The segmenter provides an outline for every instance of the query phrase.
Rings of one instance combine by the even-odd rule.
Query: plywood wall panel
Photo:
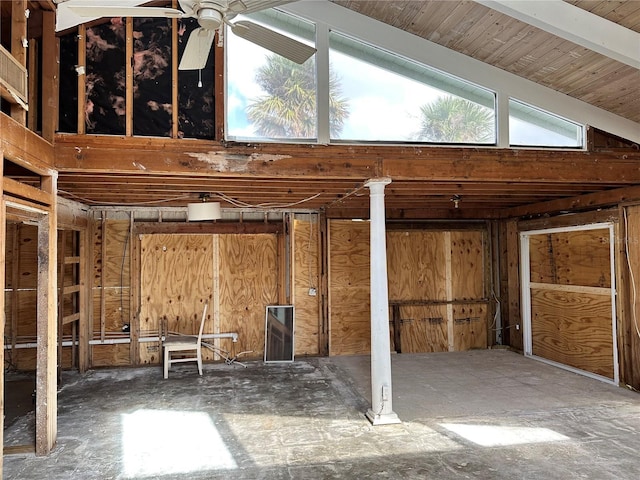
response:
[[[37,247],[38,234],[36,226],[21,224],[17,226],[17,236],[18,234],[17,245],[18,251],[16,255],[18,263],[18,289],[35,289],[37,286]],[[7,274],[10,278],[13,272],[6,268]],[[8,243],[6,247],[11,247]]]
[[[401,329],[401,349],[402,353],[434,352],[443,352],[448,351],[447,310],[446,305],[422,305],[420,306],[404,306],[400,307],[401,317],[400,323]]]
[[[594,229],[533,235],[530,238],[531,280],[534,282],[569,285],[574,285],[598,287],[611,287],[609,240],[609,229]]]
[[[390,301],[423,299],[442,300],[446,299],[445,284],[446,274],[444,248],[444,233],[432,231],[389,231],[387,235],[387,253],[389,296]]]
[[[330,323],[330,355],[358,354],[370,352],[370,270],[369,247],[369,224],[365,222],[354,222],[347,220],[331,220],[329,226],[329,273]]]
[[[257,234],[255,235],[221,235],[219,239],[220,265],[219,289],[220,331],[236,331],[239,335],[239,340],[235,348],[241,351],[254,351],[248,357],[263,358],[264,352],[266,306],[277,303],[278,293],[277,276],[277,236],[269,234]]]
[[[17,296],[18,307],[17,336],[30,336],[35,337],[37,333],[36,319],[37,311],[37,290],[21,290],[16,292]]]
[[[582,292],[577,293],[550,289],[531,289],[531,302],[532,354],[613,379],[613,348],[611,306],[611,299],[609,295],[599,295]]]
[[[129,348],[129,344],[115,344],[113,345],[92,345],[90,349],[91,351],[91,364],[93,367],[112,366],[122,366],[130,364]]]
[[[105,249],[106,257],[103,261],[105,287],[129,285],[129,268],[130,264],[129,257],[130,252],[129,235],[130,222],[127,220],[106,220],[106,247]]]
[[[319,331],[320,327],[319,310],[319,252],[318,243],[319,235],[317,215],[298,215],[293,222],[293,250],[294,254],[293,269],[293,303],[295,307],[295,355],[317,355],[319,351]],[[316,295],[310,295],[310,288],[315,289]]]
[[[111,332],[122,332],[122,327],[129,322],[129,289],[113,288],[108,288],[104,290],[105,300],[105,331],[107,335]],[[100,338],[100,328],[101,324],[100,315],[101,310],[100,299],[102,294],[100,289],[94,289],[92,293],[93,297],[93,325],[92,330],[94,338]]]
[[[453,343],[455,351],[463,351],[473,349],[487,349],[487,328],[489,327],[487,318],[488,304],[477,303],[475,304],[457,304],[453,305],[453,323],[454,341]]]
[[[213,260],[212,235],[144,235],[141,241],[141,307],[139,325],[141,337],[157,335],[161,325],[161,319],[166,318],[168,330],[173,332],[189,334],[197,333],[205,301],[212,299],[213,275]],[[156,363],[159,359],[158,354],[148,345],[140,345],[140,362],[145,363]],[[212,315],[208,315],[205,331],[212,332]]]
[[[486,294],[484,286],[485,282],[485,233],[481,231],[453,231],[451,234],[451,255],[452,295],[454,300],[471,300],[485,298]]]

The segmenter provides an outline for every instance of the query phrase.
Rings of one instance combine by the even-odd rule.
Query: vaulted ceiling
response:
[[[590,152],[459,148],[420,146],[370,146],[232,145],[197,141],[155,142],[143,139],[127,143],[126,163],[113,160],[122,157],[122,140],[64,135],[55,140],[61,195],[92,205],[184,205],[203,192],[211,192],[223,199],[223,206],[246,204],[293,205],[307,209],[325,209],[334,216],[365,216],[369,199],[363,181],[376,176],[390,176],[394,181],[387,189],[387,206],[395,217],[480,218],[541,213],[546,208],[539,203],[547,201],[551,212],[611,204],[640,196],[640,156],[637,143],[591,131]],[[640,69],[507,15],[475,1],[387,1],[331,0],[335,4],[576,99],[630,121],[640,124]],[[636,33],[640,32],[640,1],[569,0],[567,4]],[[53,1],[29,2],[30,8],[54,9]],[[462,199],[456,209],[452,200],[457,196]]]

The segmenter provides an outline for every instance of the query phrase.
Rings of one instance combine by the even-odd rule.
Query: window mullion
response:
[[[330,76],[329,69],[329,28],[327,24],[320,23],[316,23],[316,49],[317,47],[316,60],[317,110],[317,141],[321,144],[328,144],[330,141],[330,117],[329,100],[330,96],[329,87],[329,80]]]

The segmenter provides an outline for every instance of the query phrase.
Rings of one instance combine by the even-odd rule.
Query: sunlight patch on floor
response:
[[[476,444],[484,447],[505,446],[552,442],[568,440],[570,438],[546,428],[528,427],[501,426],[497,425],[478,425],[464,424],[442,423],[441,426],[454,433]]]
[[[201,412],[196,412],[161,410],[149,410],[143,409],[130,414],[122,414],[123,475],[127,478],[132,478],[213,470],[234,469],[238,466],[208,414]]]

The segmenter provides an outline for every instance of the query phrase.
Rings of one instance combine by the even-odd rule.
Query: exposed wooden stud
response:
[[[58,126],[59,88],[59,72],[60,44],[58,39],[55,35],[55,11],[43,11],[42,56],[42,89],[41,93],[42,101],[42,110],[41,114],[42,122],[42,135],[44,139],[52,143]]]
[[[19,307],[18,296],[20,272],[20,261],[21,257],[20,252],[20,244],[19,240],[21,227],[21,224],[17,223],[11,223],[12,237],[12,273],[12,293],[11,297],[12,301],[11,306],[11,342],[12,354],[16,352],[15,345],[16,347],[18,325]],[[6,223],[6,218],[3,222]]]
[[[67,236],[67,230],[57,231],[58,253],[57,261],[58,275],[57,281],[58,293],[58,303],[57,320],[58,324],[57,329],[58,336],[57,341],[57,351],[59,360],[57,363],[57,382],[60,386],[62,382],[62,376],[63,332],[65,307],[65,264],[64,259]]]
[[[100,337],[101,341],[105,341],[106,329],[106,285],[105,287],[106,277],[107,247],[107,211],[101,211],[101,248],[100,263],[101,267],[100,272]]]
[[[321,212],[318,216],[318,237],[319,241],[318,246],[319,251],[318,266],[318,270],[319,288],[318,293],[320,300],[318,307],[318,315],[319,321],[318,326],[319,330],[318,341],[318,350],[321,355],[329,355],[329,328],[328,265],[328,231],[327,233],[328,224],[326,216]]]
[[[127,16],[126,20],[125,57],[125,135],[129,137],[133,135],[133,124],[134,120],[133,115],[133,91],[134,87],[133,70],[134,55],[133,40],[133,18]]]
[[[82,135],[86,133],[86,105],[87,101],[86,80],[86,47],[86,26],[82,24],[78,26],[78,85],[78,134]]]
[[[218,33],[216,33],[213,47],[214,61],[214,100],[215,140],[222,141],[225,137],[225,124],[224,101],[225,97],[224,60],[224,46],[219,42]]]
[[[508,345],[517,350],[523,350],[522,326],[520,307],[520,288],[519,265],[520,259],[519,255],[520,249],[520,244],[517,221],[511,220],[507,222],[507,258],[508,280],[508,317],[506,322],[504,322],[504,328],[508,330]]]
[[[171,138],[178,138],[179,134],[179,86],[178,82],[179,76],[178,64],[179,66],[178,47],[179,42],[178,33],[178,19],[174,18],[171,21],[172,42],[171,63],[172,67],[171,100],[172,104],[171,119]],[[172,8],[177,8],[178,4],[177,0],[172,0]]]
[[[27,20],[26,16],[27,4],[27,0],[13,0],[11,3],[11,54],[22,67],[27,67],[27,46],[22,44],[27,42]],[[10,108],[12,118],[22,125],[26,125],[27,113],[25,109],[19,104],[12,104]]]
[[[91,348],[89,342],[93,336],[93,285],[94,253],[95,223],[94,219],[90,216],[87,227],[81,231],[81,240],[80,249],[81,261],[80,265],[81,271],[81,279],[84,286],[81,296],[81,318],[79,328],[79,369],[82,374],[89,369],[90,365]]]
[[[139,261],[138,257],[139,253],[139,236],[135,235],[134,228],[135,212],[131,211],[129,214],[129,229],[128,233],[129,237],[128,243],[129,247],[129,321],[129,335],[131,340],[130,347],[130,361],[133,366],[139,363],[139,300],[140,284]]]
[[[453,300],[453,284],[452,261],[452,253],[451,232],[444,232],[444,245],[445,267],[445,297],[447,301],[446,308],[447,322],[448,351],[455,351],[454,336],[454,315],[453,304],[449,302]]]
[[[6,248],[6,204],[3,196],[0,196],[0,280],[4,290],[6,286],[5,266]],[[0,428],[4,433],[4,428],[5,406],[4,402],[5,396],[5,380],[4,376],[5,354],[3,347],[0,352],[0,361],[2,361],[3,368],[0,371]],[[0,295],[0,312],[5,312],[5,295]],[[4,333],[6,326],[5,324],[6,320],[5,315],[0,315],[0,327]],[[0,435],[0,451],[4,451],[4,438]],[[3,455],[0,455],[0,474],[3,470]],[[0,188],[2,185],[2,175],[0,175]],[[0,159],[2,159],[2,152],[0,149]],[[0,173],[3,173],[2,168],[0,165]],[[13,344],[12,342],[12,352],[13,350]]]
[[[29,110],[27,114],[27,128],[32,131],[37,131],[37,122],[39,113],[38,108],[38,93],[37,82],[40,75],[38,67],[38,54],[39,44],[38,40],[31,38],[29,42],[28,69],[29,74],[28,79],[28,98]]]

